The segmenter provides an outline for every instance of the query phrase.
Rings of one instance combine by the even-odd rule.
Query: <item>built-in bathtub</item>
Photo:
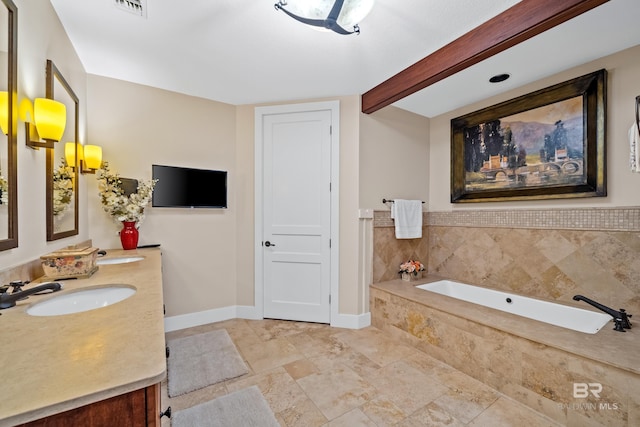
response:
[[[523,296],[448,280],[442,280],[416,286],[417,288],[488,307],[542,322],[585,333],[594,334],[613,319],[607,314]]]
[[[535,307],[530,310],[546,313],[545,321],[535,320],[521,313],[517,315],[502,309],[506,307],[524,306],[520,295],[474,286],[461,283],[450,286],[441,277],[427,276],[419,283],[396,280],[372,284],[370,288],[370,306],[372,325],[380,329],[564,425],[573,426],[640,426],[640,395],[629,390],[640,390],[640,367],[637,356],[640,352],[640,324],[625,332],[614,331],[610,316],[599,316],[605,325],[596,333],[583,332],[545,322],[552,317],[548,310],[558,308],[545,305]],[[495,292],[490,299],[504,302],[503,307],[494,308],[482,302],[478,296],[473,303],[465,299],[484,289]],[[598,396],[582,392],[583,387],[593,387]],[[422,289],[437,281],[430,292]],[[552,305],[573,308],[560,302]],[[445,296],[436,290],[450,293]],[[511,298],[512,304],[507,303],[506,298]],[[584,310],[599,315],[596,311]]]

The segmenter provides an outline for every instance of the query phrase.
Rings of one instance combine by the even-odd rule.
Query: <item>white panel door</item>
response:
[[[263,254],[264,317],[312,322],[329,323],[331,319],[330,303],[331,273],[330,241],[331,223],[331,110],[265,115],[263,119],[263,232],[262,248]]]

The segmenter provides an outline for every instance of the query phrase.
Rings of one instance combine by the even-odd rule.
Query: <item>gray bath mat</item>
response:
[[[177,396],[246,374],[248,370],[226,330],[222,329],[201,334],[168,340],[167,344],[171,353],[167,361],[167,384],[169,397]]]
[[[280,425],[257,386],[253,386],[215,399],[184,410],[176,411],[171,418],[171,427],[279,427]]]

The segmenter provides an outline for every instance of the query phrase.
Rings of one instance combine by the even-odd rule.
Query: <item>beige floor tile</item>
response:
[[[329,427],[379,427],[370,419],[358,408],[356,408],[346,413],[331,421],[326,425]]]
[[[324,350],[327,338],[325,335],[319,336],[304,332],[298,332],[298,333],[287,336],[287,340],[302,354],[307,357],[315,356],[319,350]]]
[[[301,359],[284,365],[285,369],[294,380],[297,380],[319,371],[317,367],[308,359]]]
[[[434,402],[432,402],[418,410],[402,421],[396,424],[396,427],[421,427],[425,426],[436,427],[462,427],[466,425],[455,418],[449,413]],[[494,427],[494,424],[486,424],[482,427]],[[519,427],[525,427],[524,423],[516,426]]]
[[[242,354],[245,359],[250,365],[254,372],[259,373],[281,366],[303,358],[304,356],[285,338],[275,338],[268,341],[263,341],[257,342],[251,345],[242,347]]]
[[[296,406],[308,398],[300,386],[289,375],[284,368],[280,367],[275,369],[231,382],[226,385],[230,392],[241,390],[254,385],[258,387],[269,404],[274,413],[279,413],[287,409]]]
[[[371,328],[365,328],[359,333],[353,333],[356,331],[347,331],[336,336],[341,341],[348,344],[351,348],[361,353],[372,361],[382,366],[409,356],[415,354],[416,350],[389,337],[379,330]]]
[[[301,378],[298,383],[309,397],[326,417],[330,420],[339,416],[359,406],[375,397],[376,391],[374,387],[349,368],[343,365],[339,365],[330,370],[323,371]]]
[[[457,419],[465,423],[468,423],[497,400],[500,394],[487,386],[481,387],[469,388],[459,383],[457,384],[449,383],[450,390],[445,394],[434,400],[437,404]],[[471,383],[471,380],[465,383]]]
[[[385,396],[380,396],[363,404],[361,408],[365,415],[373,421],[378,426],[391,426],[405,419],[408,414],[406,413]]]
[[[375,374],[381,367],[381,366],[371,360],[360,352],[354,351],[350,351],[344,353],[336,359],[336,361],[350,368],[359,375],[364,378],[367,378]]]
[[[377,374],[367,379],[374,385],[381,395],[386,397],[408,415],[449,391],[447,387],[432,379],[432,378],[403,361],[398,361],[381,368]]]
[[[296,405],[287,408],[278,414],[287,427],[319,427],[325,425],[328,420],[315,405],[310,399],[307,399]]]
[[[252,321],[249,325],[263,341],[269,340],[280,337],[284,337],[290,335],[299,333],[302,331],[306,331],[318,329],[328,328],[328,325],[310,323],[289,321],[285,321],[269,319],[260,320]]]
[[[500,397],[497,401],[479,415],[467,425],[471,427],[483,427],[487,426],[498,427],[527,426],[546,427],[558,427],[560,424],[522,405],[520,405],[505,397]]]

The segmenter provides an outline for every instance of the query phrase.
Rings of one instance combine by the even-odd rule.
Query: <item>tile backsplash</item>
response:
[[[427,272],[460,281],[545,299],[570,301],[575,294],[581,294],[617,309],[622,307],[631,312],[640,312],[640,208],[590,209],[551,209],[496,211],[476,210],[425,213],[423,239],[395,240],[392,220],[388,211],[375,211],[374,216],[373,261],[373,283],[396,279],[399,263],[410,258],[419,258],[427,267]]]

